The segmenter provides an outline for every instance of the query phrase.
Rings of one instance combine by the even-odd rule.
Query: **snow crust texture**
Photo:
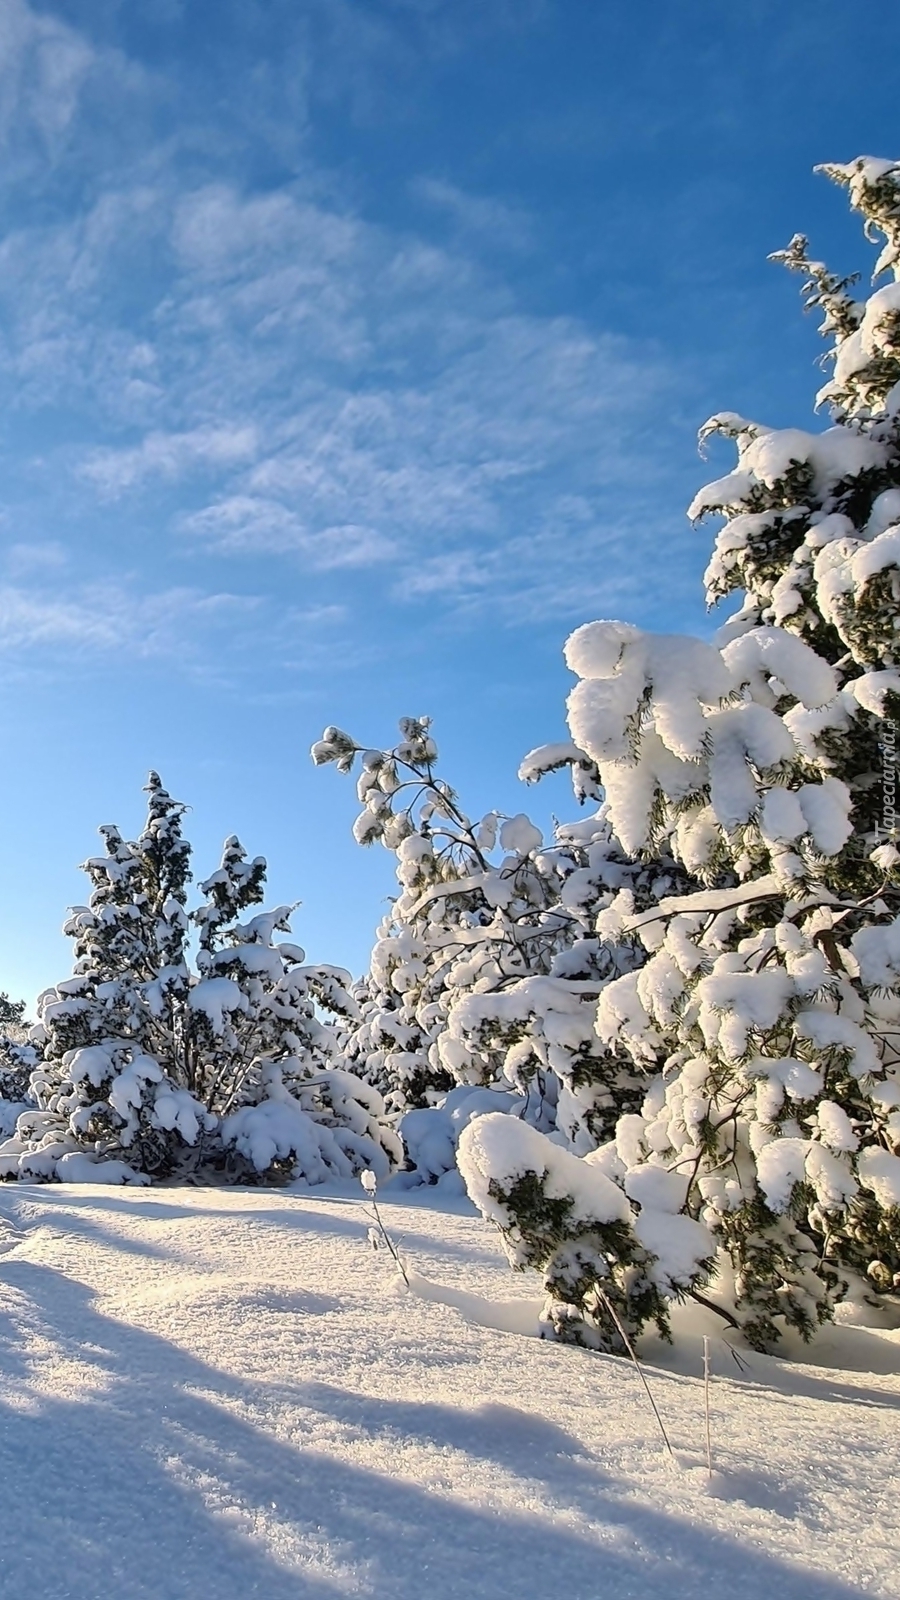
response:
[[[870,1371],[787,1365],[755,1354],[741,1373],[721,1340],[713,1339],[713,1480],[703,1468],[699,1327],[679,1338],[679,1371],[655,1369],[663,1347],[647,1345],[648,1373],[675,1447],[677,1465],[667,1462],[636,1376],[626,1362],[498,1330],[529,1324],[528,1302],[508,1303],[508,1270],[486,1225],[468,1215],[384,1200],[384,1213],[419,1273],[408,1293],[368,1248],[364,1199],[238,1192],[17,1186],[0,1194],[3,1296],[0,1453],[4,1485],[3,1593],[52,1600],[248,1600],[460,1600],[534,1600],[552,1593],[573,1600],[697,1600],[722,1591],[735,1600],[839,1600],[895,1593],[896,1502],[892,1479],[900,1385],[898,1336],[835,1328],[818,1356]]]

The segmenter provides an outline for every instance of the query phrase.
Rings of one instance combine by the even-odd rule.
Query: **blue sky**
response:
[[[817,335],[799,311],[796,283],[764,259],[799,229],[842,271],[872,265],[843,195],[810,171],[815,161],[898,154],[898,131],[882,72],[900,43],[900,18],[834,4],[549,0],[79,0],[47,6],[0,0],[0,698],[4,809],[0,849],[0,987],[28,997],[69,970],[62,915],[86,891],[76,864],[94,851],[100,822],[137,830],[149,766],[187,803],[198,876],[206,875],[230,831],[269,858],[272,898],[302,900],[295,931],[312,956],[361,968],[392,880],[390,856],[352,844],[353,786],[309,765],[307,746],[333,720],[369,744],[391,743],[399,715],[431,713],[446,773],[473,811],[530,809],[542,823],[571,808],[563,781],[526,793],[514,777],[522,753],[564,733],[564,636],[577,623],[605,614],[664,629],[707,629],[699,583],[710,535],[688,527],[683,508],[710,470],[696,457],[695,430],[712,410],[733,409],[774,424],[811,425]]]

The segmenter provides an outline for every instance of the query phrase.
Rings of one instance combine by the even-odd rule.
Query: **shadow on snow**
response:
[[[851,1600],[858,1592],[820,1573],[809,1573],[690,1522],[620,1497],[616,1481],[562,1427],[507,1405],[464,1410],[437,1402],[377,1399],[323,1384],[253,1385],[215,1369],[164,1338],[98,1313],[87,1288],[45,1265],[0,1259],[2,1279],[18,1292],[18,1305],[0,1313],[9,1340],[9,1311],[15,1310],[65,1356],[91,1367],[101,1391],[77,1401],[29,1392],[1,1409],[0,1448],[4,1488],[3,1569],[7,1593],[40,1594],[43,1600],[95,1600],[104,1593],[122,1600],[248,1600],[334,1600],[354,1593],[380,1600],[530,1600],[561,1592],[570,1600],[685,1600],[724,1590],[739,1600]],[[473,1506],[312,1447],[318,1431],[313,1413],[327,1416],[355,1434],[421,1441],[441,1451],[462,1450],[523,1477],[528,1503],[518,1511]],[[265,1418],[287,1399],[310,1419],[289,1439],[274,1437]],[[557,1493],[604,1525],[599,1538],[552,1517]],[[546,1516],[533,1511],[543,1483],[549,1492]],[[38,1363],[18,1355],[22,1374]]]

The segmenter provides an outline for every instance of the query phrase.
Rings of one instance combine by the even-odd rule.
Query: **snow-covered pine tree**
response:
[[[38,1108],[20,1117],[15,1136],[1,1148],[0,1169],[6,1175],[40,1178],[81,1174],[97,1161],[117,1162],[103,1173],[124,1180],[168,1175],[177,1170],[190,1147],[200,1149],[200,1135],[215,1123],[185,1085],[167,1076],[164,1062],[180,1048],[173,1037],[188,992],[186,897],[191,849],[180,833],[184,807],[171,799],[154,772],[148,782],[148,818],[140,840],[129,844],[114,825],[100,828],[105,853],[83,864],[92,886],[89,905],[74,908],[63,928],[74,944],[74,974],[38,998],[38,1024],[31,1036],[40,1056],[31,1081]]]
[[[25,1019],[25,1001],[12,1001],[5,992],[0,992],[0,1137],[11,1133],[19,1116],[28,1104],[30,1077],[37,1059],[36,1053],[28,1041],[28,1025]]]
[[[569,638],[566,659],[580,680],[568,701],[571,737],[600,769],[606,816],[628,854],[645,860],[669,852],[701,886],[636,914],[625,902],[602,922],[607,936],[642,940],[646,962],[604,988],[597,1009],[597,1037],[651,1075],[643,1108],[619,1119],[614,1139],[585,1160],[623,1188],[649,1254],[648,1275],[696,1293],[704,1282],[704,1258],[718,1252],[713,1299],[757,1347],[770,1348],[788,1325],[809,1337],[855,1270],[881,1297],[900,1286],[900,855],[895,845],[896,719],[900,709],[900,286],[895,281],[858,304],[797,237],[781,258],[806,274],[806,301],[823,309],[835,369],[819,400],[833,408],[835,424],[821,433],[769,429],[729,414],[714,417],[701,433],[736,440],[738,468],[699,493],[690,514],[725,516],[707,576],[710,600],[743,590],[743,603],[713,643],[647,634],[623,622],[588,623]],[[462,1136],[459,1161],[477,1199],[506,1208],[506,1230],[534,1227],[535,1181],[577,1204],[576,1180],[558,1178],[554,1147],[512,1150],[484,1159],[482,1126]],[[900,269],[900,165],[865,158],[825,172],[847,187],[870,236],[879,230],[887,240],[875,270]],[[590,1272],[577,1281],[576,1316],[551,1313],[558,1293],[550,1268],[551,1314],[564,1335],[593,1339],[597,1317]],[[607,1237],[593,1266],[602,1287],[624,1264]],[[706,1252],[681,1236],[685,1220],[706,1231]],[[582,1237],[561,1222],[555,1252]],[[527,1216],[516,1206],[511,1174],[528,1196]],[[554,1261],[549,1235],[540,1265]]]
[[[25,1001],[12,1001],[6,992],[0,991],[0,1033],[3,1037],[16,1038],[24,1036],[25,1028]]]
[[[313,1182],[371,1167],[385,1177],[400,1155],[377,1092],[335,1066],[335,1037],[318,1012],[352,1013],[348,974],[337,968],[305,965],[304,951],[274,935],[289,931],[289,905],[241,919],[241,914],[262,900],[266,865],[261,856],[249,862],[236,837],[226,841],[220,868],[199,887],[206,900],[193,914],[187,911],[190,847],[181,832],[182,805],[169,797],[156,774],[150,774],[148,820],[139,841],[129,844],[115,827],[102,828],[106,852],[85,864],[93,889],[88,906],[76,908],[64,928],[75,944],[75,974],[41,996],[32,1043],[41,1052],[31,1080],[38,1107],[20,1117],[15,1136],[0,1147],[0,1171],[6,1176],[142,1180],[221,1172],[234,1177],[304,1177]],[[197,926],[199,949],[191,961],[190,924]]]
[[[503,913],[489,899],[495,874],[489,858],[498,832],[494,815],[476,825],[465,815],[452,788],[436,774],[437,751],[427,718],[405,718],[400,723],[401,741],[389,750],[366,750],[341,730],[329,727],[311,751],[317,765],[334,762],[340,771],[350,772],[359,759],[358,796],[364,807],[352,830],[358,843],[368,845],[378,840],[396,855],[400,893],[380,925],[365,984],[366,995],[359,1025],[346,1041],[347,1060],[366,1077],[383,1085],[397,1111],[406,1111],[402,1125],[409,1162],[421,1177],[434,1180],[455,1165],[455,1139],[460,1123],[458,1107],[445,1099],[456,1083],[504,1093],[506,1099],[491,1098],[492,1105],[511,1103],[509,1082],[497,1082],[496,1062],[467,1058],[463,1070],[441,1056],[448,1008],[460,985],[489,969],[497,976],[498,948],[504,941]],[[511,971],[521,971],[521,958],[512,946],[498,955],[509,958]],[[540,835],[528,825],[528,848],[540,842]],[[506,905],[511,895],[501,882],[500,898]],[[440,1117],[428,1113],[440,1103],[445,1109]]]
[[[599,909],[624,894],[632,908],[680,885],[684,876],[655,863],[649,871],[626,860],[602,818],[565,828],[550,848],[524,814],[504,819],[492,812],[476,823],[462,810],[457,795],[436,772],[437,750],[426,719],[403,719],[400,744],[389,750],[365,750],[341,730],[330,728],[313,748],[313,759],[348,771],[359,761],[358,795],[365,807],[353,830],[360,843],[379,840],[396,854],[400,893],[380,928],[368,975],[361,1023],[345,1047],[355,1069],[390,1089],[395,1104],[406,1109],[401,1128],[414,1171],[433,1180],[453,1167],[458,1134],[472,1116],[503,1106],[544,1129],[562,1128],[585,1151],[610,1135],[622,1106],[638,1107],[643,1096],[630,1061],[602,1047],[593,1029],[594,1006],[602,984],[631,964],[626,943],[612,946],[593,927]],[[534,751],[526,764],[529,774],[570,765],[582,794],[592,794],[597,777],[592,761],[569,744]]]

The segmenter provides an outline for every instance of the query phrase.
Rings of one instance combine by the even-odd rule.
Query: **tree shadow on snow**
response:
[[[94,1191],[85,1193],[75,1185],[18,1186],[12,1192],[13,1198],[24,1199],[27,1192],[29,1207],[45,1206],[49,1215],[29,1220],[26,1232],[39,1225],[95,1229],[102,1243],[102,1228],[93,1220],[74,1221],[82,1213],[99,1209],[124,1215],[143,1225],[147,1222],[198,1222],[210,1218],[221,1218],[247,1229],[276,1227],[310,1234],[327,1233],[364,1241],[371,1223],[370,1208],[361,1190],[354,1195],[280,1190],[281,1205],[268,1209],[259,1203],[263,1189],[230,1187],[226,1193],[255,1197],[252,1211],[214,1203],[215,1191],[198,1189],[190,1192],[204,1198],[194,1205],[178,1200],[176,1190],[129,1188],[104,1190],[101,1200]],[[392,1218],[391,1226],[402,1249],[469,1265],[473,1260],[489,1266],[503,1266],[503,1256],[498,1246],[488,1241],[482,1249],[468,1241],[459,1242],[395,1226]],[[150,1255],[169,1253],[162,1247],[154,1248],[141,1238],[110,1231],[109,1239],[123,1249]]]
[[[99,1314],[86,1287],[41,1264],[2,1260],[2,1277],[25,1298],[30,1326],[93,1369],[98,1390],[81,1401],[53,1397],[51,1366],[39,1395],[31,1390],[1,1408],[0,1457],[4,1495],[3,1577],[7,1594],[39,1594],[42,1600],[208,1600],[336,1600],[356,1593],[375,1600],[536,1600],[560,1592],[570,1600],[668,1600],[726,1590],[734,1600],[820,1600],[849,1600],[858,1593],[820,1573],[807,1573],[688,1521],[617,1497],[617,1484],[562,1427],[503,1404],[467,1412],[446,1404],[372,1399],[327,1385],[253,1386],[219,1371],[160,1336]],[[309,1448],[319,1431],[310,1408],[360,1432],[423,1441],[437,1450],[460,1449],[525,1477],[521,1511],[476,1507],[359,1463]],[[293,1438],[276,1438],[264,1423],[279,1392],[307,1413]],[[556,1493],[604,1523],[600,1538],[552,1519]],[[534,1514],[534,1478],[551,1489],[546,1516]],[[225,1405],[252,1406],[261,1423]]]
[[[751,1396],[764,1394],[770,1402],[794,1408],[801,1398],[811,1398],[817,1403],[831,1403],[849,1405],[870,1410],[900,1410],[900,1393],[895,1389],[882,1389],[869,1385],[844,1383],[822,1371],[810,1372],[799,1366],[785,1372],[784,1381],[769,1381],[765,1378],[751,1382],[730,1380],[736,1390],[746,1390]],[[893,1353],[893,1365],[884,1367],[885,1375],[896,1373],[896,1348]],[[877,1376],[878,1368],[873,1365],[872,1374]]]
[[[415,1438],[440,1449],[452,1448],[538,1480],[591,1518],[616,1522],[639,1520],[642,1513],[633,1505],[609,1500],[618,1489],[595,1455],[557,1423],[510,1405],[493,1403],[466,1410],[437,1402],[424,1403],[367,1396],[323,1384],[306,1384],[301,1391],[310,1404],[356,1429],[383,1440]],[[703,1490],[718,1500],[736,1500],[771,1511],[785,1518],[804,1516],[809,1500],[788,1480],[770,1469],[758,1473],[733,1456],[726,1472],[715,1474],[713,1485]],[[646,1445],[649,1460],[659,1459],[659,1437],[648,1433]],[[706,1469],[698,1456],[697,1466]]]
[[[351,1238],[363,1244],[371,1222],[359,1203],[356,1216],[337,1217],[309,1206],[305,1208],[283,1207],[268,1209],[258,1205],[251,1211],[204,1203],[197,1206],[148,1198],[145,1190],[109,1190],[99,1200],[95,1193],[83,1193],[74,1185],[37,1186],[28,1198],[26,1219],[6,1219],[10,1232],[10,1252],[24,1245],[42,1230],[59,1233],[82,1233],[102,1246],[110,1246],[116,1250],[160,1260],[183,1260],[186,1253],[178,1248],[178,1233],[155,1242],[146,1239],[146,1223],[182,1222],[202,1226],[213,1220],[238,1227],[245,1238],[259,1231],[270,1241],[273,1229],[312,1236],[324,1233]],[[117,1213],[135,1224],[134,1231],[105,1228],[102,1222],[86,1213],[100,1210],[104,1213]],[[13,1192],[13,1199],[21,1199],[21,1187]],[[0,1250],[0,1262],[6,1253]]]

